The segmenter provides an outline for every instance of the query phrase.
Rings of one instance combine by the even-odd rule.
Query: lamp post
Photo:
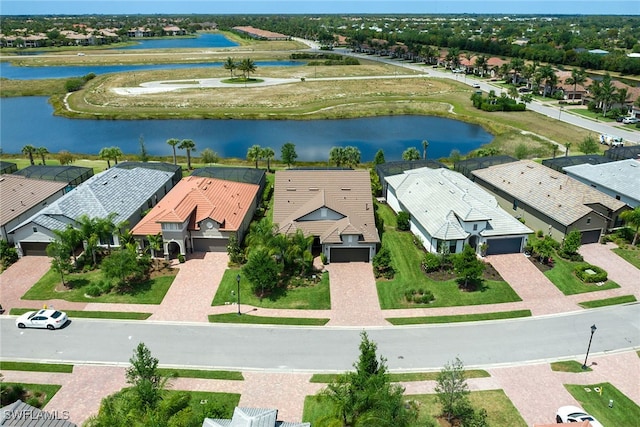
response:
[[[240,285],[241,277],[239,273],[236,278],[237,284],[237,309],[238,307],[237,315],[241,315],[240,304]]]
[[[595,324],[591,326],[591,334],[588,346],[586,355],[585,360],[582,366],[582,369],[585,370],[587,369],[587,360],[589,353],[590,348],[594,332],[595,332],[597,328],[596,328]]]

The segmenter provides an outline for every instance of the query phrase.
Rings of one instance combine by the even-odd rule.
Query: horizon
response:
[[[21,1],[17,0],[2,0],[0,4],[0,15],[5,16],[73,16],[96,15],[274,15],[279,14],[292,15],[485,15],[556,16],[631,16],[640,15],[640,0],[616,0],[605,2],[598,0],[574,0],[529,2],[524,0],[438,0],[426,1],[404,0],[399,1],[381,0],[275,0],[247,0],[225,1],[202,0],[172,1],[136,0],[132,1],[40,0]]]

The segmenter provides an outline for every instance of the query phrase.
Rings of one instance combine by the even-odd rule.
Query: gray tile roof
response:
[[[614,162],[599,164],[585,164],[566,167],[564,169],[569,175],[578,177],[591,182],[597,185],[607,188],[636,200],[640,200],[640,161],[632,159],[627,159]]]
[[[566,175],[529,160],[522,160],[517,162],[493,166],[488,168],[474,171],[473,175],[543,213],[549,217],[566,226],[593,212],[587,204],[600,204],[614,211],[621,209],[625,204],[590,187]]]
[[[422,168],[385,178],[394,191],[398,199],[410,213],[414,221],[419,222],[432,237],[445,240],[455,240],[467,238],[469,234],[463,227],[461,222],[469,222],[488,221],[488,227],[479,234],[486,236],[497,236],[529,234],[533,231],[501,209],[494,197],[461,174],[447,169],[436,169]]]
[[[206,418],[201,426],[205,427],[310,427],[310,423],[298,423],[277,421],[278,409],[257,408],[235,407],[232,419],[216,419]]]
[[[0,408],[0,426],[25,427],[77,427],[75,424],[63,419],[58,419],[63,415],[59,414],[46,412],[25,403],[18,399],[16,402]]]
[[[67,184],[63,182],[56,182],[26,178],[21,176],[4,174],[0,176],[0,224],[6,224],[39,204],[56,193],[61,191],[65,188]]]
[[[125,169],[113,168],[92,177],[73,190],[54,202],[42,211],[18,226],[14,230],[30,222],[35,223],[52,230],[62,230],[68,224],[85,214],[92,218],[103,218],[112,213],[116,213],[114,224],[129,218],[137,210],[146,205],[147,200],[149,199],[167,183],[171,183],[172,173],[144,168]]]

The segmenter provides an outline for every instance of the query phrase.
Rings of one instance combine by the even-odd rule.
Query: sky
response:
[[[31,15],[54,14],[66,15],[85,14],[391,14],[457,14],[462,13],[479,14],[551,14],[640,15],[640,0],[460,0],[423,0],[419,1],[391,0],[181,0],[169,1],[147,0],[134,0],[128,1],[112,0],[0,0],[0,15]]]

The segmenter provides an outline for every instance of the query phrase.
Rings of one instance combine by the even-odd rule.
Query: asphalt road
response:
[[[273,327],[238,325],[111,321],[76,319],[61,330],[18,330],[13,318],[2,318],[0,322],[0,341],[2,358],[10,360],[52,361],[76,363],[128,364],[134,348],[139,342],[144,342],[163,365],[189,366],[202,368],[280,371],[345,371],[357,360],[360,329],[352,328]],[[458,355],[468,367],[505,365],[543,360],[584,357],[589,340],[591,324],[597,325],[590,354],[610,352],[640,347],[640,303],[575,312],[562,315],[487,322],[426,326],[367,328],[369,335],[378,345],[379,353],[386,358],[390,369],[413,371],[440,368]]]

